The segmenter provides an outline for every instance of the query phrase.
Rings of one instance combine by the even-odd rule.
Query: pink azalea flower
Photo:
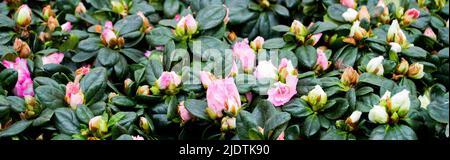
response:
[[[31,75],[28,69],[27,61],[28,60],[17,57],[14,62],[12,62],[4,60],[2,63],[6,68],[10,69],[14,69],[18,74],[18,78],[14,89],[13,92],[16,96],[22,97],[27,96],[34,96],[33,84],[33,80],[31,79]]]
[[[48,55],[44,57],[42,57],[42,61],[43,65],[48,64],[60,64],[62,61],[64,57],[64,53],[54,53],[49,55]]]
[[[245,39],[244,40],[233,45],[233,57],[234,57],[240,60],[245,72],[249,73],[252,71],[255,63],[256,57],[254,50],[249,46],[248,41],[249,40]]]
[[[181,83],[181,79],[179,75],[178,75],[173,71],[169,72],[163,72],[157,81],[157,85],[160,87],[158,88],[163,90],[169,87],[169,85],[174,85],[175,87],[179,85]]]
[[[328,69],[329,65],[328,60],[325,54],[322,49],[317,49],[317,59],[316,64],[320,66],[321,68],[321,70],[325,70]]]
[[[357,4],[356,4],[355,0],[340,0],[340,4],[349,8],[355,8]]]
[[[233,78],[227,78],[225,79],[220,79],[212,81],[207,90],[207,96],[206,94],[207,100],[208,108],[214,112],[215,116],[215,117],[219,117],[219,118],[223,116],[222,111],[225,109],[232,113],[236,115],[238,111],[241,106],[240,96],[236,86]]]
[[[273,87],[268,90],[268,100],[275,106],[280,106],[285,104],[290,101],[291,98],[297,93],[296,88],[298,80],[298,78],[297,77],[292,75],[288,75],[286,79],[286,84],[279,82],[275,83]]]
[[[62,25],[61,26],[62,31],[67,32],[71,32],[72,26],[70,21],[68,22],[67,22]]]
[[[184,105],[184,101],[182,101],[178,106],[178,112],[181,118],[183,123],[189,121],[193,117],[189,111],[188,111]]]

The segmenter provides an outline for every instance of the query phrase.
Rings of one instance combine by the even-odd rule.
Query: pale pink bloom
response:
[[[180,14],[176,14],[174,18],[174,20],[178,22],[181,18]]]
[[[48,55],[44,57],[42,57],[42,61],[43,65],[48,64],[60,64],[62,61],[64,57],[64,53],[54,53],[49,55]]]
[[[178,106],[178,112],[181,118],[183,123],[189,121],[191,118],[192,120],[192,116],[191,114],[186,108],[184,105],[184,101],[182,101]]]
[[[66,86],[66,94],[65,96],[69,98],[72,97],[70,96],[77,93],[81,90],[79,90],[80,88],[79,83],[69,82]]]
[[[340,4],[349,8],[355,8],[357,4],[356,4],[355,0],[340,0]]]
[[[137,135],[136,136],[132,136],[132,139],[135,140],[143,140],[145,139],[141,136]]]
[[[285,132],[283,131],[277,138],[277,140],[285,140]]]
[[[113,30],[113,25],[111,21],[106,21],[104,25],[104,30]]]
[[[66,92],[65,99],[68,104],[73,108],[75,109],[79,104],[83,104],[84,102],[84,96],[81,90],[80,89],[80,84],[77,82],[69,82],[66,86]]]
[[[154,48],[159,51],[164,51],[165,48],[164,45],[159,45]]]
[[[213,76],[210,72],[202,71],[200,73],[200,78],[201,82],[204,87],[204,88],[208,88],[208,87],[215,78],[214,75]]]
[[[312,35],[310,39],[314,40],[313,41],[312,45],[315,46],[313,45],[317,44],[320,39],[322,35],[322,33],[319,33]]]
[[[424,31],[424,35],[435,40],[436,40],[437,35],[436,37],[436,35],[430,27],[426,28],[426,30]]]
[[[290,101],[291,98],[297,93],[296,88],[298,80],[298,78],[297,77],[292,75],[288,75],[286,79],[286,84],[279,82],[275,83],[273,87],[268,90],[268,101],[269,101],[275,106],[280,106],[285,104]]]
[[[244,94],[246,95],[245,96],[247,100],[247,103],[251,104],[249,103],[251,103],[253,99],[253,95],[252,92],[248,92]]]
[[[258,79],[270,78],[271,79],[277,79],[278,74],[277,72],[277,68],[269,61],[260,61],[254,72],[254,76]]]
[[[14,69],[18,74],[18,78],[14,88],[13,93],[17,96],[21,97],[28,96],[34,96],[33,83],[32,78],[31,80],[31,75],[28,68],[27,60],[17,57],[14,62],[6,61],[8,60],[3,60],[2,64],[7,68],[10,69]]]
[[[110,45],[111,44],[111,40],[116,40],[117,38],[117,37],[113,30],[109,29],[106,29],[102,31],[101,36],[101,37],[107,45]]]
[[[317,59],[316,64],[320,66],[322,70],[324,70],[328,69],[329,65],[328,60],[325,54],[322,49],[317,49]]]
[[[71,95],[69,104],[72,108],[76,108],[79,105],[84,103],[84,96],[82,92],[80,92],[82,91],[78,92],[74,94]]]
[[[191,14],[189,14],[183,18],[185,18],[185,20],[186,30],[189,35],[190,35],[194,34],[197,30],[198,27],[197,22]]]
[[[146,56],[144,57],[148,57],[147,58],[151,56],[152,52],[147,50],[144,54]]]
[[[62,31],[67,32],[71,32],[72,26],[71,22],[69,21],[67,22],[62,25],[61,26]]]
[[[85,65],[84,65],[80,68],[76,70],[76,75],[85,75],[89,73],[90,71],[90,69],[91,65],[89,64]]]
[[[410,8],[412,9],[408,9],[405,13],[405,16],[409,17],[413,19],[417,19],[420,15],[420,11],[414,8]]]
[[[163,90],[167,88],[171,85],[178,86],[181,82],[181,77],[178,75],[173,71],[169,72],[163,72],[157,81],[157,85],[160,87],[158,88]]]
[[[229,76],[232,76],[233,77],[237,75],[238,73],[238,69],[237,65],[235,61],[234,62],[233,60],[232,65]]]
[[[245,39],[244,40],[233,45],[233,57],[234,57],[240,60],[242,65],[244,69],[247,73],[252,71],[253,68],[255,63],[256,57],[254,50],[249,46],[248,41],[249,40]]]
[[[237,115],[237,112],[241,106],[240,96],[236,86],[233,78],[228,78],[224,79],[220,79],[212,81],[207,90],[207,96],[206,94],[207,100],[208,108],[212,110],[216,115],[217,117],[221,117],[223,116],[222,111],[225,109],[234,114]]]

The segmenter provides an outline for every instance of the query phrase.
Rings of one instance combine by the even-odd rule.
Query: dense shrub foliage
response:
[[[0,140],[158,140],[162,139],[265,140],[300,140],[304,139],[337,140],[365,139],[382,140],[448,139],[449,129],[449,26],[449,0],[78,0],[4,0],[0,6]]]

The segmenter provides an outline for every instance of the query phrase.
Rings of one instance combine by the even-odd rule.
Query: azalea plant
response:
[[[180,139],[215,140],[385,140],[448,139],[449,133],[449,69],[449,0],[224,0],[106,0],[102,1],[84,0],[4,0],[0,5],[0,140],[176,140]]]

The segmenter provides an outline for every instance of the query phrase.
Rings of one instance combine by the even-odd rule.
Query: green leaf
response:
[[[136,31],[138,31],[142,25],[142,20],[140,16],[136,15],[129,15],[122,19],[121,19],[114,24],[114,29],[119,32],[119,36]]]
[[[0,131],[0,138],[5,137],[15,136],[15,135],[19,134],[29,127],[31,125],[32,121],[25,120],[21,120],[21,121],[16,122],[8,128],[4,130]]]
[[[0,72],[0,80],[2,83],[0,85],[5,88],[13,88],[15,85],[17,81],[18,77],[18,72],[12,69],[4,69],[4,70]]]
[[[328,16],[332,19],[339,22],[345,22],[345,20],[342,16],[343,13],[347,11],[347,7],[343,6],[339,4],[334,4],[330,6],[329,6],[327,10]]]
[[[2,14],[0,14],[0,27],[3,27],[14,28],[16,25],[14,21],[15,20],[13,20],[7,16]]]
[[[268,49],[278,49],[284,47],[285,43],[286,44],[284,40],[282,39],[284,38],[273,38],[271,39],[270,39],[264,42],[263,47],[263,48]]]
[[[144,54],[140,51],[136,49],[132,48],[126,48],[119,51],[129,58],[135,62],[138,63],[140,58],[144,57]]]
[[[163,71],[163,67],[160,61],[155,59],[151,59],[147,65],[146,64],[145,73],[145,77],[147,81],[150,85],[154,85],[158,78],[159,78]]]
[[[62,133],[70,135],[77,134],[79,133],[79,123],[75,114],[72,109],[66,108],[59,108],[55,110],[55,125],[58,130]]]
[[[119,112],[110,117],[109,121],[108,119],[108,125],[107,123],[108,127],[109,127],[113,126],[117,123],[122,119],[126,116],[125,115],[124,112]]]
[[[168,17],[174,17],[176,13],[178,13],[180,7],[180,3],[179,0],[165,0],[163,4],[163,11],[165,16]]]
[[[338,27],[335,23],[329,22],[322,22],[320,21],[315,23],[310,27],[309,31],[313,34],[321,33],[327,31],[333,30]]]
[[[369,93],[372,93],[373,92],[373,88],[366,86],[359,88],[356,90],[356,96],[360,96],[365,95]]]
[[[90,119],[94,117],[94,115],[89,108],[88,108],[84,105],[81,105],[77,106],[77,107],[75,111],[76,117],[77,115],[78,121],[79,119],[82,123],[87,124],[89,123]]]
[[[125,96],[115,96],[111,98],[111,103],[117,106],[125,107],[128,108],[135,107],[136,105],[136,103],[132,100],[129,98]]]
[[[97,51],[100,47],[101,42],[99,38],[87,38],[89,39],[82,40],[78,45],[78,49],[82,50],[83,51],[90,52]]]
[[[327,112],[323,115],[329,119],[333,119],[334,120],[340,118],[347,110],[349,106],[349,105],[346,99],[342,98],[337,98],[335,99],[334,99],[336,103],[330,108],[326,109],[325,112]]]
[[[447,91],[447,93],[440,95],[437,97],[432,97],[432,102],[428,105],[427,110],[430,116],[435,120],[441,123],[449,123],[449,94]]]
[[[429,53],[425,50],[419,47],[412,46],[405,50],[402,50],[402,54],[412,58],[426,58],[426,57],[428,54]]]
[[[254,118],[253,117],[250,113],[244,110],[241,110],[238,115],[236,121],[236,129],[238,137],[242,140],[246,140],[250,139],[250,130],[255,129],[257,129],[257,125]]]
[[[153,45],[164,45],[168,43],[174,36],[170,29],[169,29],[165,27],[158,27],[156,28],[151,30],[146,36],[146,41]]]
[[[187,99],[184,103],[185,106],[188,111],[194,116],[200,119],[205,120],[209,120],[209,117],[206,112],[207,104],[205,101],[201,100],[191,99]]]
[[[290,28],[289,26],[283,25],[275,25],[277,26],[273,26],[272,29],[273,30],[279,32],[289,32]]]
[[[381,125],[376,128],[371,132],[370,137],[369,139],[374,140],[417,140],[417,137],[414,131],[409,127],[405,125],[396,125],[392,126],[386,125]]]
[[[339,130],[335,128],[330,128],[325,134],[321,135],[321,140],[346,140],[347,138],[347,133],[343,131]]]
[[[107,78],[106,71],[104,68],[100,67],[95,67],[97,68],[91,69],[91,70],[87,75],[83,77],[80,83],[80,86],[84,95],[86,102],[85,104],[89,106],[90,105],[95,103],[101,99],[104,95],[106,89],[107,83],[106,84]]]
[[[45,86],[40,86],[35,89],[36,97],[40,104],[46,107],[47,108],[54,109],[66,106],[66,102],[64,101],[65,93],[65,92],[58,88],[53,87],[48,85],[43,85]]]
[[[119,60],[119,53],[116,51],[106,47],[101,49],[100,49],[98,53],[97,59],[100,63],[101,64],[106,67],[110,67],[116,64]]]
[[[355,63],[358,55],[358,48],[348,45],[347,45],[336,52],[333,57],[335,63],[339,63],[344,66],[354,66]]]
[[[179,104],[178,100],[176,96],[170,96],[166,102],[168,106],[167,111],[167,118],[170,120],[176,118],[178,115],[178,104]]]
[[[291,125],[293,126],[289,126],[285,131],[285,140],[298,140],[300,137],[300,129],[299,125]]]
[[[289,10],[283,6],[278,4],[274,4],[272,9],[279,15],[283,17],[289,17]]]
[[[278,112],[272,103],[266,100],[262,100],[258,102],[256,107],[255,108],[252,112],[252,117],[253,115],[254,119],[258,126],[259,126],[263,127],[268,120],[270,118]]]
[[[312,69],[316,63],[317,57],[316,49],[314,47],[310,46],[301,46],[297,48],[295,52],[301,66],[307,67],[308,69]]]
[[[306,102],[302,99],[298,98],[294,98],[282,107],[282,110],[289,113],[294,117],[298,117],[299,118],[308,116],[314,113]]]
[[[133,140],[132,136],[127,134],[124,134],[120,136],[115,140]]]
[[[211,6],[208,6],[204,8],[199,11],[196,18],[198,21],[199,28],[202,30],[207,30],[215,27],[222,23],[226,15],[226,9],[221,5],[215,5]]]
[[[118,124],[119,125],[124,127],[128,129],[133,122],[134,122],[137,117],[137,114],[134,112],[123,112],[125,116],[121,119],[120,120],[116,125]]]
[[[32,126],[35,127],[41,126],[42,125],[50,121],[54,114],[54,111],[52,109],[48,108],[47,108],[43,110],[37,118],[33,120]]]
[[[86,61],[97,55],[98,51],[92,51],[94,52],[86,51],[80,51],[74,55],[71,59],[73,62],[78,63]]]
[[[13,111],[17,113],[24,112],[26,110],[25,103],[23,99],[15,96],[8,96],[7,98],[10,104],[10,106],[12,110]]]
[[[272,133],[276,132],[274,130],[278,127],[279,127],[284,124],[287,124],[290,119],[291,119],[290,114],[289,114],[285,112],[278,112],[268,118],[264,125],[264,135],[269,135],[272,131]],[[274,138],[276,139],[278,135],[274,135],[276,136]],[[274,136],[273,134],[272,136]]]
[[[311,136],[318,132],[320,128],[320,122],[318,116],[315,114],[314,114],[307,117],[304,122],[303,128],[305,132],[306,136],[310,137]]]

